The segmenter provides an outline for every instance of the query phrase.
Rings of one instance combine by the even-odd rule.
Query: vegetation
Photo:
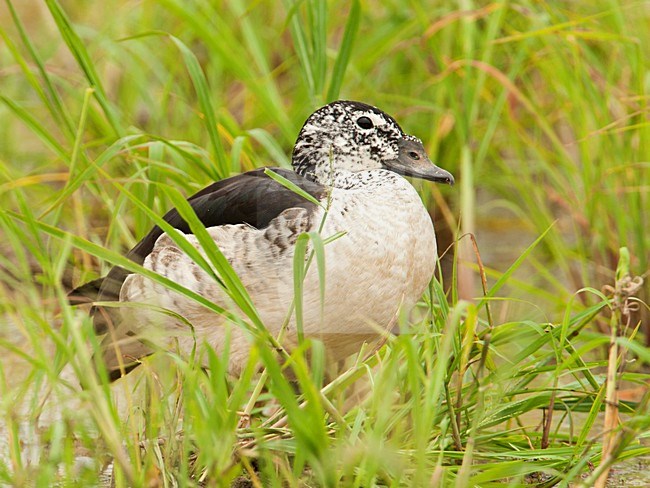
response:
[[[648,363],[650,238],[649,16],[647,1],[510,2],[292,1],[108,0],[104,2],[6,0],[0,11],[0,202],[0,351],[0,484],[88,486],[111,474],[116,486],[228,486],[233,482],[264,486],[501,486],[602,485],[609,467],[620,460],[649,453]],[[163,351],[112,387],[90,357],[99,342],[85,311],[67,305],[66,290],[105,273],[172,204],[216,179],[264,165],[286,166],[299,127],[312,109],[337,98],[359,99],[383,108],[424,141],[432,159],[456,175],[456,188],[418,184],[436,219],[445,268],[422,299],[420,318],[401,321],[403,332],[375,351],[363,351],[338,372],[325,372],[318,343],[282,362],[262,333],[241,378],[225,378],[227,358],[206,350],[211,366],[208,373],[194,360]],[[629,396],[617,403],[617,385]],[[253,311],[242,320],[254,324]]]

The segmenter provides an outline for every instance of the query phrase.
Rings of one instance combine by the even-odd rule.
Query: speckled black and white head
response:
[[[342,100],[331,103],[319,109],[308,118],[300,132],[293,151],[292,164],[297,173],[324,184],[329,184],[334,174],[344,172],[357,173],[370,170],[385,169],[402,175],[453,184],[454,179],[451,174],[434,165],[429,159],[420,140],[413,136],[406,135],[394,118],[377,108],[360,102]]]

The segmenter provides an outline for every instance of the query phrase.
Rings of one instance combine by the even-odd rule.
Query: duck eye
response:
[[[373,123],[370,118],[366,117],[367,116],[362,116],[356,120],[357,125],[363,129],[370,129],[374,127]]]

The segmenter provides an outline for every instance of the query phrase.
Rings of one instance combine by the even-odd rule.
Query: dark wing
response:
[[[205,227],[212,227],[221,225],[246,223],[258,229],[263,229],[285,209],[297,207],[314,210],[314,204],[264,174],[264,167],[214,183],[187,199]],[[90,301],[117,301],[122,284],[130,272],[116,265],[104,278],[79,287],[70,294],[71,302]],[[271,168],[271,169],[320,201],[326,194],[326,188],[287,169]],[[159,227],[155,226],[126,256],[134,262],[142,264],[163,232]],[[97,334],[106,333],[109,322],[116,324],[119,320],[119,310],[115,308],[105,308],[93,307],[94,324]],[[189,225],[180,216],[176,209],[172,209],[163,217],[166,222],[185,233],[190,233]]]

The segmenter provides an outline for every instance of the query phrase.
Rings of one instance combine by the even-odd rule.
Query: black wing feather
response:
[[[216,182],[200,191],[188,199],[197,216],[206,227],[245,223],[262,230],[285,209],[297,207],[313,209],[314,204],[265,175],[265,168],[261,168]],[[317,199],[324,197],[326,191],[325,187],[301,176],[290,170],[278,168],[270,168],[276,173],[293,183]],[[126,256],[139,263],[151,252],[157,239],[162,235],[162,230],[156,225]],[[191,232],[189,226],[182,218],[176,209],[172,209],[163,217],[166,222],[185,233]]]
[[[187,199],[205,227],[245,223],[259,229],[263,229],[285,209],[297,207],[314,210],[314,204],[264,174],[264,167],[216,182]],[[71,301],[75,301],[80,295],[91,301],[115,301],[119,299],[119,291],[129,272],[123,268],[115,265],[97,287],[97,279],[90,288],[85,285],[70,293]],[[270,168],[275,172],[293,183],[320,201],[326,194],[326,188],[287,169]],[[156,241],[164,232],[156,225],[126,256],[134,262],[142,264],[147,255],[151,253]],[[119,321],[119,309],[107,308],[100,313],[98,307],[93,307],[94,323],[97,334],[106,332],[109,321]],[[166,222],[185,233],[190,233],[189,225],[182,218],[176,209],[172,209],[163,217]],[[96,297],[91,293],[97,290]]]

